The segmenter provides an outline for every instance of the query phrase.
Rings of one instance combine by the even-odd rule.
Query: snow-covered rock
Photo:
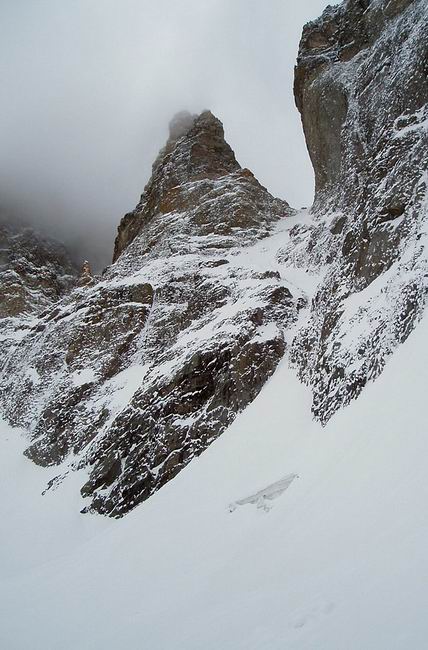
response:
[[[248,170],[241,169],[224,137],[221,123],[209,112],[173,122],[170,138],[154,164],[153,175],[137,208],[120,222],[113,263],[98,283],[79,286],[60,303],[37,320],[4,362],[1,384],[3,409],[9,420],[30,430],[34,441],[25,454],[41,465],[60,463],[68,456],[73,467],[92,466],[91,474],[81,493],[92,498],[88,508],[119,516],[156,491],[213,441],[257,394],[284,354],[285,336],[305,302],[300,291],[292,290],[270,263],[256,268],[242,252],[258,243],[294,214],[285,202],[273,198]]]
[[[37,234],[33,229],[26,227],[18,227],[10,222],[0,219],[0,318],[11,318],[21,315],[33,315],[48,307],[68,292],[74,283],[77,270],[66,250],[61,244],[50,238]]]
[[[388,355],[406,338],[421,316],[425,304],[428,272],[426,246],[428,207],[428,39],[428,6],[425,0],[348,0],[336,7],[328,7],[320,18],[304,27],[295,75],[295,94],[315,172],[316,190],[312,225],[295,228],[298,255],[293,240],[281,258],[316,272],[325,264],[327,269],[312,302],[311,317],[294,341],[292,356],[302,380],[310,384],[314,393],[313,413],[324,422],[339,408],[357,396],[369,380],[379,376]]]

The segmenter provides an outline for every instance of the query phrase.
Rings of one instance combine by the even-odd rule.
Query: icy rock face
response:
[[[294,341],[292,355],[303,380],[312,385],[314,395],[313,412],[324,422],[339,408],[358,395],[364,385],[382,371],[386,357],[398,343],[404,341],[420,317],[425,301],[427,278],[426,243],[428,143],[428,5],[425,0],[349,0],[336,7],[328,7],[320,18],[304,27],[295,74],[295,95],[316,177],[316,192],[313,225],[295,228],[294,242],[281,254],[285,264],[289,259],[316,272],[323,268],[325,276],[312,302],[311,317]]]
[[[0,222],[0,318],[12,318],[19,315],[32,314],[42,311],[69,291],[75,279],[77,270],[64,247],[54,240],[39,235],[29,228],[18,228],[10,223]]]
[[[296,320],[301,301],[294,297],[278,273],[240,264],[239,253],[269,234],[278,221],[293,214],[287,203],[273,198],[248,170],[242,170],[224,139],[222,124],[208,111],[196,116],[181,114],[173,121],[169,140],[153,166],[153,174],[136,209],[121,221],[116,242],[115,261],[98,282],[82,283],[22,334],[4,363],[1,383],[2,407],[10,421],[28,427],[35,439],[25,454],[37,463],[47,465],[69,461],[70,467],[90,467],[90,475],[81,492],[90,499],[88,509],[120,517],[157,490],[211,443],[258,393],[286,350],[284,333]]]

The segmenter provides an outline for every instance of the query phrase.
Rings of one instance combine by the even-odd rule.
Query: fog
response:
[[[321,14],[327,0],[305,0],[299,3],[291,0],[117,0],[0,0],[0,91],[1,95],[0,140],[0,209],[12,218],[21,218],[70,245],[78,259],[88,257],[96,268],[110,262],[116,227],[124,213],[133,209],[150,175],[152,162],[167,136],[169,121],[175,112],[185,109],[195,112],[208,108],[224,122],[226,137],[242,166],[249,167],[271,192],[297,207],[312,202],[313,177],[293,96],[293,70],[303,24]]]

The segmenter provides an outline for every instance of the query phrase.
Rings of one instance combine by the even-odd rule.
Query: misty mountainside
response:
[[[6,359],[2,379],[2,405],[9,422],[28,428],[34,440],[25,454],[43,466],[71,459],[71,467],[92,466],[91,474],[81,493],[92,498],[90,508],[117,516],[123,514],[158,489],[210,443],[257,394],[285,352],[284,331],[296,321],[304,300],[299,291],[293,294],[271,265],[252,268],[251,259],[239,260],[242,251],[270,235],[277,223],[294,214],[285,202],[271,197],[248,170],[241,169],[225,140],[221,123],[208,111],[198,116],[179,114],[171,124],[171,136],[154,165],[153,174],[135,211],[122,219],[116,240],[115,261],[98,281],[89,278],[24,330],[19,320],[19,341]]]
[[[222,123],[208,110],[196,116],[181,112],[171,122],[169,139],[153,165],[153,173],[136,208],[120,221],[112,263],[100,278],[87,277],[68,291],[58,290],[43,312],[32,306],[5,314],[1,322],[0,410],[10,424],[25,428],[30,438],[25,454],[37,464],[61,466],[49,485],[52,489],[77,469],[90,472],[81,488],[86,510],[120,517],[153,494],[210,445],[256,397],[281,360],[295,368],[299,379],[312,390],[312,415],[323,424],[381,373],[389,356],[406,339],[423,315],[428,275],[426,245],[428,162],[428,6],[424,0],[349,0],[334,8],[328,7],[319,20],[304,26],[295,75],[295,95],[317,181],[313,210],[294,211],[285,201],[272,197],[249,170],[241,168],[224,137]],[[58,287],[63,287],[64,268],[58,269]]]
[[[71,289],[74,283],[77,273],[77,268],[64,247],[53,239],[41,236],[28,227],[18,227],[7,220],[0,217],[0,318],[12,318],[25,314],[35,314],[50,306]]]
[[[31,228],[14,224],[5,216],[0,214],[0,330],[1,358],[8,360],[9,350],[13,354],[17,341],[24,337],[30,327],[37,327],[38,317],[72,289],[78,275],[77,267],[64,246],[55,240],[39,234]]]

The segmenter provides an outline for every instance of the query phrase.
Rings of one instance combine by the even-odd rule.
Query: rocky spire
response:
[[[153,164],[152,175],[137,206],[134,211],[125,215],[120,224],[116,240],[113,261],[117,259],[121,253],[141,230],[142,226],[160,211],[167,212],[176,205],[177,187],[184,188],[186,184],[203,179],[215,179],[240,169],[233,151],[224,138],[223,124],[207,109],[197,116],[192,115],[186,111],[176,114],[169,124],[169,138]]]
[[[176,140],[183,136],[187,134],[187,133],[193,125],[195,120],[197,117],[196,115],[192,115],[189,111],[184,110],[176,113],[172,119],[169,124],[169,135],[170,139]]]
[[[18,370],[0,377],[0,403],[13,423],[31,427],[35,438],[25,454],[41,466],[63,462],[68,454],[80,454],[79,465],[91,467],[89,479],[82,488],[89,509],[119,517],[155,492],[212,442],[247,404],[253,400],[284,354],[286,344],[284,331],[295,323],[303,301],[293,295],[277,270],[250,255],[245,263],[238,260],[242,251],[256,245],[273,231],[279,220],[293,213],[287,203],[270,195],[249,170],[241,169],[230,146],[225,142],[222,124],[210,111],[194,116],[183,112],[172,119],[169,138],[154,164],[153,173],[135,210],[122,220],[116,243],[116,262],[106,269],[100,283],[93,282],[89,264],[85,261],[79,281],[86,291],[74,291],[40,322],[10,357],[4,357],[4,346],[0,346],[0,358]],[[26,367],[36,368],[39,380],[29,386]]]

